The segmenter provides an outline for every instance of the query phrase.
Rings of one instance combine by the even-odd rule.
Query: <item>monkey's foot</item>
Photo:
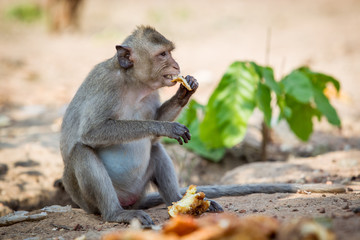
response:
[[[136,218],[137,219],[138,219],[141,224],[146,226],[147,225],[154,225],[154,223],[151,218],[148,214],[141,210],[122,210],[117,214],[107,218],[105,218],[106,221],[113,222],[126,223],[130,223],[132,219]]]
[[[209,212],[224,212],[224,211],[220,204],[219,205],[216,201],[212,200],[207,200],[210,201],[210,205],[208,209]]]

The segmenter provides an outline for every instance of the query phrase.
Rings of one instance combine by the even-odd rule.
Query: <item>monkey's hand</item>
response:
[[[191,136],[187,127],[179,123],[175,122],[166,122],[164,126],[165,132],[162,134],[160,135],[166,136],[173,139],[176,139],[179,143],[181,145],[184,143],[182,142],[188,143],[188,142],[191,138]]]
[[[192,90],[190,91],[184,86],[181,83],[178,90],[175,95],[176,96],[179,103],[182,107],[186,105],[189,100],[191,96],[191,95],[195,93],[199,85],[197,81],[194,77],[187,75],[185,78]]]

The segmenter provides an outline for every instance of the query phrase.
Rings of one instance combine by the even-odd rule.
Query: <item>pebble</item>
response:
[[[43,209],[40,209],[47,212],[70,212],[72,209],[70,205],[65,206],[53,205],[51,206],[44,207]]]
[[[7,226],[20,222],[24,221],[28,221],[41,220],[46,218],[47,217],[47,213],[46,212],[42,212],[38,214],[28,215],[29,212],[27,211],[16,211],[13,213],[11,213],[7,215],[0,218],[0,227],[3,226]]]
[[[325,213],[325,211],[326,213],[325,208],[321,208],[317,210],[319,210],[319,213]]]
[[[8,171],[8,166],[6,164],[0,163],[0,175],[5,175]]]
[[[11,125],[11,119],[8,117],[4,115],[0,115],[0,127],[7,127]]]

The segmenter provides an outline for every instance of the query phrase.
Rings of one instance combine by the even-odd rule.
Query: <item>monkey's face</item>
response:
[[[131,35],[124,41],[123,45],[116,45],[118,59],[119,63],[122,68],[130,71],[135,80],[147,85],[150,88],[154,90],[165,86],[172,86],[176,84],[171,81],[173,77],[180,74],[180,70],[179,66],[170,53],[174,48],[174,44],[154,29],[150,27],[141,26]]]
[[[180,74],[180,68],[178,64],[174,59],[171,54],[171,50],[165,49],[156,54],[154,57],[154,79],[155,79],[161,83],[161,87],[164,86],[171,86],[176,85],[172,81],[172,79],[176,76]]]
[[[162,47],[157,50],[151,53],[147,53],[135,54],[139,56],[134,56],[134,67],[136,78],[147,85],[152,89],[157,89],[166,86],[173,86],[177,83],[172,82],[173,77],[180,74],[180,68],[177,62],[173,58],[171,54],[171,49]]]

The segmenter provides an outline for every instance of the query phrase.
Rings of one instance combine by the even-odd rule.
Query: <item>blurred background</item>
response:
[[[310,156],[335,151],[346,151],[360,148],[360,116],[359,94],[360,58],[360,2],[356,0],[305,0],[301,1],[271,0],[240,1],[236,0],[213,1],[197,0],[174,1],[156,0],[152,1],[90,0],[73,1],[59,0],[0,0],[0,185],[0,201],[12,209],[26,208],[47,200],[54,193],[53,182],[62,176],[62,163],[58,145],[61,120],[67,105],[86,76],[93,66],[115,54],[115,47],[139,25],[151,25],[177,45],[173,55],[180,65],[183,75],[194,75],[201,85],[194,98],[204,105],[229,65],[236,60],[248,60],[273,67],[277,80],[300,65],[307,65],[316,71],[327,73],[338,79],[342,86],[340,96],[333,93],[330,97],[342,120],[341,130],[321,122],[316,125],[315,132],[308,143],[299,142],[284,125],[280,124],[273,132],[276,140],[270,151],[271,160],[286,160],[289,155]],[[167,147],[182,174],[180,178],[181,184],[196,183],[212,183],[219,180],[226,171],[245,162],[255,161],[259,158],[246,155],[249,147],[252,155],[257,154],[259,145],[258,115],[255,113],[250,122],[254,128],[246,149],[242,148],[230,152],[220,164],[210,163],[177,146]],[[161,97],[166,100],[175,92],[175,88],[161,89]]]

